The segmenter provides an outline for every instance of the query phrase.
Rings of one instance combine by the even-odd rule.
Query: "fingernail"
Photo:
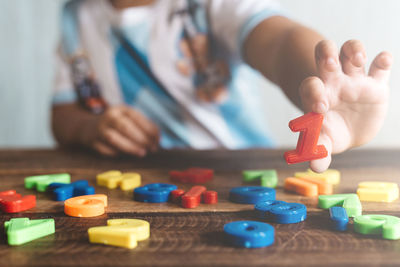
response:
[[[393,58],[391,57],[392,56],[386,55],[385,56],[384,55],[380,61],[381,64],[380,64],[384,69],[388,69],[392,64],[393,62]]]
[[[318,106],[319,111],[323,113],[326,112],[326,108],[327,108],[325,104],[323,103],[319,103]]]
[[[327,59],[326,62],[327,65],[334,66],[336,65],[336,61],[332,58],[331,57]]]
[[[360,52],[359,52],[354,56],[356,63],[356,64],[361,66],[363,64],[364,60],[364,55]]]

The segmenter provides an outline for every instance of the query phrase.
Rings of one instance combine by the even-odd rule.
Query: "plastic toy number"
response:
[[[88,195],[80,196],[68,199],[64,203],[64,212],[68,215],[74,217],[90,217],[99,216],[105,213],[105,207],[107,207],[107,196],[102,194],[96,194],[94,195]]]
[[[394,216],[386,215],[370,214],[368,215],[362,215],[354,217],[354,230],[361,234],[382,234],[382,237],[385,239],[395,240],[400,239],[400,218]]]
[[[9,221],[6,221],[4,224],[8,239],[8,245],[20,245],[31,241],[54,233],[55,231],[55,224],[54,219],[43,219],[31,220],[28,218],[14,218]]]
[[[103,226],[93,227],[88,229],[89,239],[90,243],[98,243],[122,247],[133,249],[137,246],[137,241],[142,241],[149,238],[150,234],[150,225],[147,221],[136,219],[111,219],[107,221],[108,226]]]
[[[234,221],[224,225],[224,230],[227,241],[231,244],[235,246],[249,248],[256,248],[269,246],[274,243],[274,239],[275,231],[273,227],[269,224],[255,221]]]
[[[307,161],[323,158],[327,156],[327,152],[326,148],[322,145],[317,145],[320,132],[322,126],[323,118],[323,114],[313,113],[312,112],[304,115],[289,122],[289,128],[294,132],[301,132],[298,141],[297,146],[295,150],[285,152],[284,156],[287,163],[292,164]]]
[[[32,189],[37,188],[35,189],[39,192],[45,192],[49,184],[54,183],[62,183],[66,184],[71,182],[71,178],[70,174],[66,173],[60,173],[58,174],[54,174],[42,175],[26,177],[24,181],[25,187],[27,189]]]
[[[323,209],[328,209],[335,206],[342,206],[346,211],[348,216],[350,217],[354,217],[362,214],[362,206],[360,201],[357,195],[355,194],[335,194],[333,195],[320,195],[318,199],[318,206]]]
[[[24,211],[32,208],[36,206],[36,196],[32,195],[29,195],[23,196],[19,194],[14,190],[10,190],[6,191],[0,192],[0,208],[3,212],[10,213],[14,213]]]
[[[255,204],[259,202],[270,200],[275,200],[276,196],[276,192],[275,189],[265,187],[257,186],[246,186],[242,187],[236,187],[231,189],[229,195],[229,200],[232,202],[243,204]]]
[[[332,224],[333,229],[337,230],[338,231],[346,231],[349,220],[347,213],[345,208],[341,207],[334,206],[334,207],[329,208],[330,216]]]
[[[84,180],[79,180],[72,183],[67,184],[61,183],[52,183],[47,186],[47,191],[51,192],[53,195],[54,200],[59,201],[64,201],[67,199],[78,196],[85,195],[90,195],[95,194],[95,190],[93,186],[89,186],[88,181]]]
[[[307,216],[307,209],[305,205],[300,203],[289,203],[282,201],[276,201],[271,200],[267,201],[260,202],[255,205],[255,209],[257,212],[260,218],[265,219],[271,222],[283,224],[288,224],[297,223],[301,222],[305,220]]]

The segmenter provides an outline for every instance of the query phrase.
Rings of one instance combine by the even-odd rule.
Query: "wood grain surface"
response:
[[[282,157],[283,151],[274,150],[212,151],[163,151],[142,159],[123,157],[115,159],[103,158],[83,150],[34,150],[30,151],[0,150],[0,191],[14,189],[23,194],[35,194],[38,200],[36,208],[12,215],[0,213],[0,224],[14,217],[28,217],[32,219],[54,218],[56,223],[56,233],[21,246],[11,247],[7,245],[5,234],[0,235],[0,266],[265,266],[302,265],[306,266],[347,265],[400,265],[400,241],[383,240],[378,236],[365,236],[354,233],[352,227],[345,233],[330,231],[328,211],[317,208],[317,198],[308,198],[286,192],[282,189],[283,179],[307,168],[306,164],[287,166]],[[258,220],[253,213],[253,205],[234,204],[228,201],[228,192],[233,187],[243,185],[241,171],[247,169],[275,168],[278,172],[279,182],[276,199],[307,204],[308,216],[306,221],[298,224],[284,225],[274,224],[276,235],[274,245],[266,248],[254,249],[236,248],[225,242],[222,229],[224,224],[237,220]],[[214,168],[216,173],[214,180],[206,184],[207,188],[219,192],[219,203],[215,205],[202,205],[195,209],[184,209],[173,203],[154,204],[140,203],[132,200],[132,192],[124,192],[118,189],[110,190],[95,185],[95,174],[112,169],[139,172],[142,176],[142,183],[169,182],[168,171],[172,169],[183,169],[193,166]],[[63,203],[54,201],[46,194],[24,189],[23,180],[25,176],[65,172],[72,174],[72,180],[87,179],[96,189],[96,193],[106,193],[110,199],[106,215],[90,218],[75,218],[66,216],[63,212]],[[343,182],[335,189],[335,193],[354,193],[360,181],[372,180],[397,182],[400,177],[400,150],[355,150],[334,157],[332,167],[341,170]],[[139,244],[134,250],[88,243],[87,228],[94,226],[104,225],[109,218],[138,218],[148,220],[151,226],[151,238]],[[363,212],[400,216],[399,200],[392,203],[363,202]],[[179,188],[188,189],[191,185],[177,184]]]

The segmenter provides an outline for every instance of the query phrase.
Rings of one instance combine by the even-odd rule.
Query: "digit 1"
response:
[[[300,132],[300,133],[296,149],[289,151],[285,152],[284,156],[287,163],[291,164],[323,158],[327,156],[327,152],[326,148],[322,145],[317,145],[318,140],[323,120],[323,115],[321,114],[310,112],[289,122],[289,128],[294,132]]]

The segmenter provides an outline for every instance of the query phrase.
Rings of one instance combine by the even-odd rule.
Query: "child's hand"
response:
[[[148,151],[153,151],[157,150],[159,143],[159,132],[158,128],[138,111],[126,106],[109,107],[99,118],[97,122],[95,137],[91,145],[94,149],[104,155],[114,156],[121,152],[138,156],[145,156]]]
[[[371,140],[381,128],[387,111],[389,90],[388,81],[393,57],[387,52],[380,53],[371,64],[368,75],[364,72],[364,65],[367,59],[364,48],[360,41],[351,40],[346,42],[342,47],[339,55],[337,47],[331,41],[322,41],[316,46],[315,54],[318,73],[318,77],[309,77],[303,81],[300,87],[300,94],[305,112],[311,111],[324,114],[324,120],[320,136],[319,143],[324,145],[328,151],[328,158],[310,161],[310,166],[314,171],[321,172],[329,167],[331,160],[331,153],[339,153],[353,147],[359,146]]]

